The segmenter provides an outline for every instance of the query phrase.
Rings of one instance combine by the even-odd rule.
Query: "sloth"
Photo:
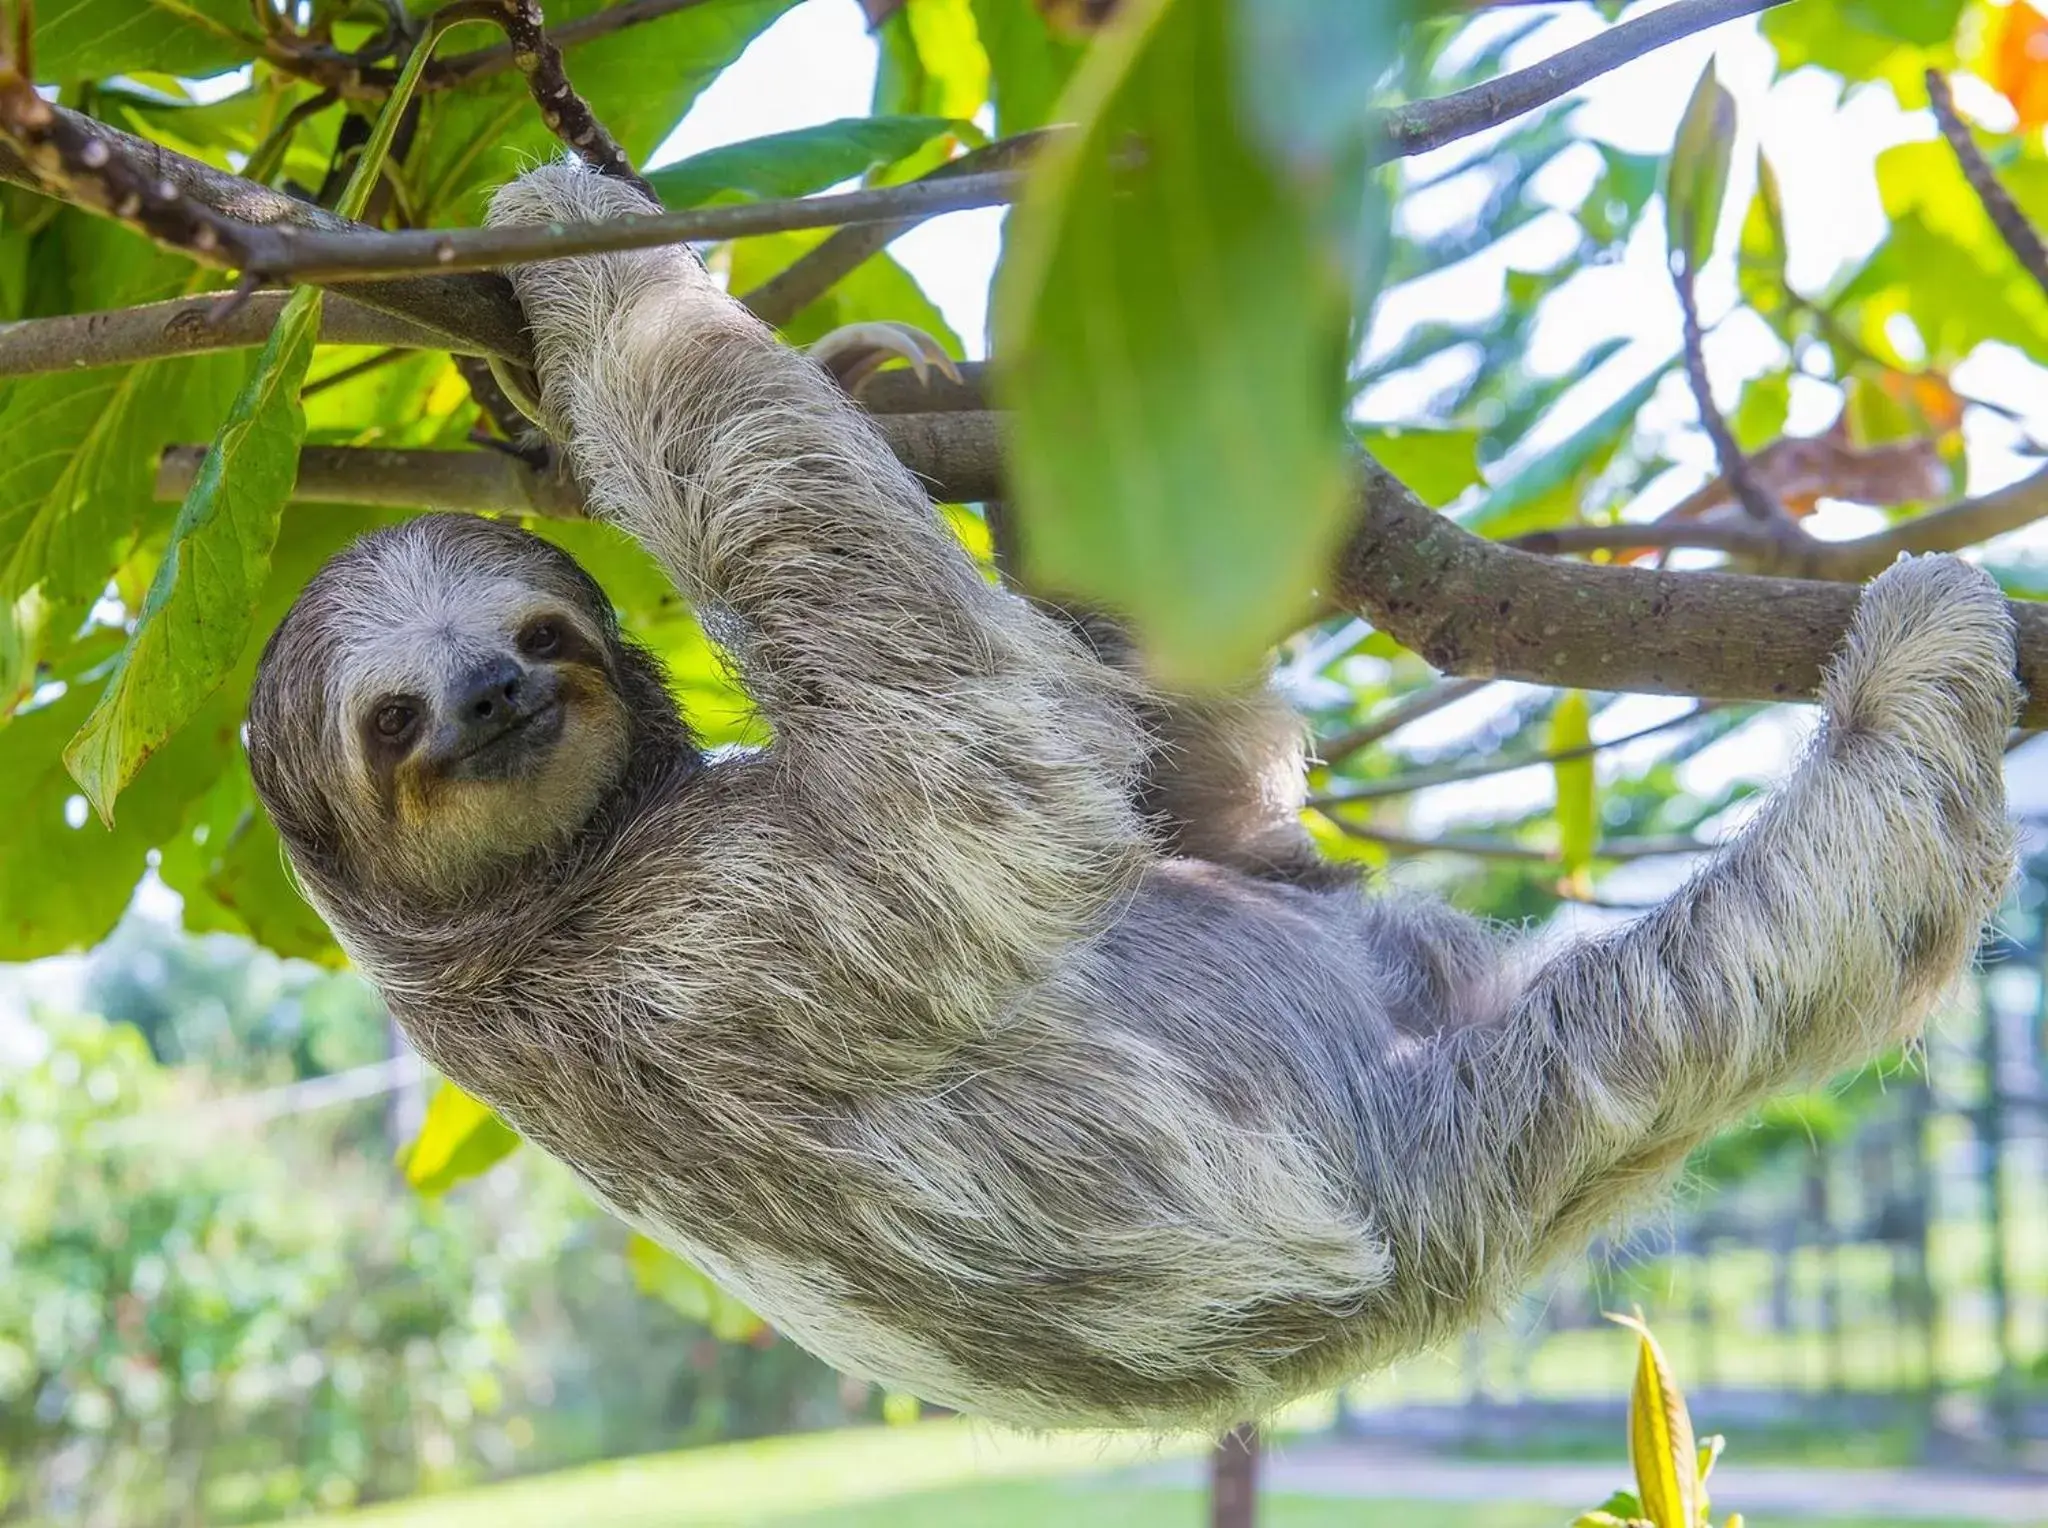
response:
[[[1126,651],[985,578],[853,402],[724,293],[687,249],[672,248],[533,263],[510,273],[535,341],[540,406],[601,519],[639,540],[695,605],[773,733],[765,748],[709,757],[597,585],[564,552],[483,517],[429,514],[368,535],[313,578],[264,651],[246,733],[253,776],[306,893],[424,1057],[575,1173],[590,1194],[841,1369],[959,1410],[1022,1425],[1214,1430],[1412,1354],[1469,1327],[1674,1178],[1690,1152],[1777,1090],[1812,1084],[1910,1038],[1965,966],[2012,870],[2000,764],[2017,694],[2011,615],[1989,578],[1954,558],[1904,560],[1871,583],[1821,690],[1826,722],[1788,783],[1676,896],[1627,926],[1558,948],[1513,938],[1428,899],[1368,891],[1317,857],[1301,825],[1303,729],[1266,695],[1184,698],[1149,685]],[[639,191],[570,162],[537,167],[495,196],[495,224],[595,221],[649,210]]]

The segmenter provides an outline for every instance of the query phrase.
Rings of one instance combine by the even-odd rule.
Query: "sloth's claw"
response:
[[[862,387],[886,363],[897,358],[907,362],[921,383],[928,383],[934,369],[954,383],[962,380],[955,362],[936,339],[911,325],[895,321],[875,320],[844,325],[827,333],[809,347],[807,354],[827,371],[850,396],[858,397]]]

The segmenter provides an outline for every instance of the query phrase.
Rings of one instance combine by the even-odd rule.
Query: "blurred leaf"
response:
[[[637,1289],[663,1302],[688,1319],[704,1324],[722,1342],[752,1341],[766,1330],[765,1321],[727,1294],[699,1270],[644,1235],[635,1232],[628,1243],[627,1256]]]
[[[463,1181],[482,1175],[518,1148],[521,1139],[485,1105],[444,1079],[430,1101],[418,1134],[398,1155],[408,1184],[424,1195],[440,1195]]]
[[[2048,17],[2025,0],[2010,0],[1997,27],[1997,39],[1992,49],[1988,81],[2012,103],[2022,130],[2048,124]]]
[[[34,64],[38,81],[59,85],[148,70],[189,77],[212,75],[252,59],[262,50],[247,0],[62,0],[34,8]]]
[[[790,344],[807,345],[834,329],[857,322],[893,320],[916,327],[941,343],[955,358],[964,355],[962,343],[910,273],[889,254],[874,255],[782,326],[781,334]],[[731,248],[730,278],[733,291],[746,294],[828,238],[828,230],[800,230],[735,241]]]
[[[1745,383],[1738,406],[1728,421],[1738,443],[1745,453],[1754,453],[1783,435],[1790,408],[1790,373],[1775,372],[1751,379]]]
[[[1082,65],[1073,97],[1086,128],[1049,149],[1017,214],[996,297],[1004,394],[1016,413],[1016,476],[1025,562],[1037,584],[1129,615],[1163,678],[1194,685],[1245,672],[1302,614],[1346,517],[1344,452],[1340,421],[1350,253],[1315,236],[1319,218],[1238,134],[1225,0],[1145,0],[1100,38]],[[1142,165],[1111,170],[1110,152],[1135,132],[1147,145]]]
[[[1565,878],[1583,895],[1589,895],[1588,871],[1598,844],[1599,830],[1595,762],[1591,754],[1553,762],[1560,860]],[[1546,751],[1557,753],[1590,748],[1590,704],[1584,690],[1568,690],[1560,698],[1551,721]]]
[[[1744,220],[1739,243],[1737,275],[1744,300],[1766,311],[1780,304],[1787,290],[1786,277],[1787,252],[1782,195],[1776,174],[1768,159],[1760,151],[1757,158],[1758,186]]]
[[[1672,364],[1667,361],[1634,384],[1618,399],[1552,449],[1519,468],[1513,475],[1493,487],[1462,522],[1477,534],[1504,537],[1564,520],[1576,515],[1575,486],[1612,456]]]
[[[1957,61],[1953,42],[1964,7],[1964,0],[1833,0],[1829,3],[1778,6],[1764,14],[1761,21],[1762,34],[1776,47],[1781,75],[1811,64],[1839,75],[1848,83],[1874,79],[1889,84],[1901,105],[1910,109],[1925,106],[1924,71],[1930,67],[1952,69]]]
[[[170,544],[139,614],[134,633],[94,711],[65,750],[66,763],[104,821],[112,821],[114,799],[143,763],[219,685],[248,643],[253,607],[266,577],[278,522],[295,480],[304,420],[297,396],[319,332],[320,292],[308,286],[292,294],[179,513]]]
[[[1638,1318],[1609,1314],[1608,1319],[1634,1332],[1639,1340],[1638,1364],[1628,1411],[1628,1446],[1645,1517],[1658,1528],[1697,1528],[1700,1517],[1698,1452],[1686,1404],[1662,1352],[1648,1328]]]
[[[988,101],[991,63],[980,42],[971,0],[910,0],[875,30],[880,52],[872,108],[877,115],[928,115],[958,120],[973,119]],[[946,160],[945,146],[933,144],[900,160],[874,179],[888,184],[917,178]]]
[[[1341,165],[1356,173],[1355,155],[1373,118],[1377,86],[1391,59],[1393,42],[1415,7],[1403,0],[1385,0],[1369,5],[1317,0],[1260,0],[1235,7],[1232,53],[1237,62],[1237,93],[1247,108],[1254,133],[1276,162],[1326,174]]]
[[[1676,134],[1669,160],[1665,187],[1668,249],[1682,268],[1697,274],[1711,255],[1729,179],[1737,124],[1734,97],[1719,83],[1712,60],[1701,75]]]
[[[730,200],[795,198],[818,192],[897,161],[941,139],[982,137],[972,124],[941,117],[903,116],[843,119],[716,148],[649,172],[646,177],[668,208],[691,208],[719,198]]]
[[[1471,430],[1360,427],[1354,432],[1359,442],[1376,460],[1431,507],[1440,508],[1483,480],[1478,459],[1478,433]]]
[[[1054,34],[1032,0],[973,0],[973,15],[990,67],[990,91],[996,132],[1003,137],[1042,127],[1056,120],[1056,109],[1084,50],[1082,44]]]

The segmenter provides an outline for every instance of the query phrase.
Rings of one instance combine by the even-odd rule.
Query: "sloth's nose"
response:
[[[480,739],[492,735],[521,715],[525,673],[511,657],[498,656],[469,671],[455,686],[455,701],[452,710],[458,728],[471,739]]]

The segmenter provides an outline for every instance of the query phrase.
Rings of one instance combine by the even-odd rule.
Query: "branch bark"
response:
[[[1440,98],[1414,103],[1388,111],[1381,124],[1381,161],[1418,154],[1499,125],[1533,110],[1645,54],[1706,29],[1783,4],[1789,0],[1678,0],[1672,4],[1625,22],[1537,64]]]
[[[1339,561],[1334,596],[1445,673],[1577,688],[1687,695],[1730,701],[1800,701],[1815,692],[1821,671],[1846,633],[1860,590],[1852,584],[1561,562],[1482,540],[1428,509],[1377,463],[1361,462],[1358,524]],[[2048,725],[2048,607],[2018,602],[2019,676],[2028,691],[2021,726]]]
[[[1944,137],[1958,161],[1960,169],[1993,225],[2016,258],[2044,291],[2048,291],[2048,250],[2037,231],[2001,184],[1959,114],[1947,79],[1932,67],[1925,72],[1925,81],[1934,115]]]
[[[1331,585],[1336,603],[1361,615],[1447,675],[1589,689],[1685,695],[1725,701],[1799,701],[1816,691],[1821,671],[1845,635],[1861,591],[1851,584],[1563,562],[1482,540],[1431,510],[1375,462],[1360,460],[1355,527]],[[544,514],[574,513],[530,468],[498,453],[322,450],[305,452],[295,499]],[[977,502],[999,495],[1002,475],[998,417],[985,412],[879,415],[875,421],[898,455],[945,502]],[[2018,603],[2019,675],[2028,692],[2019,726],[2048,727],[2048,606]],[[187,447],[167,456],[157,484],[160,497],[180,497],[203,448]]]

